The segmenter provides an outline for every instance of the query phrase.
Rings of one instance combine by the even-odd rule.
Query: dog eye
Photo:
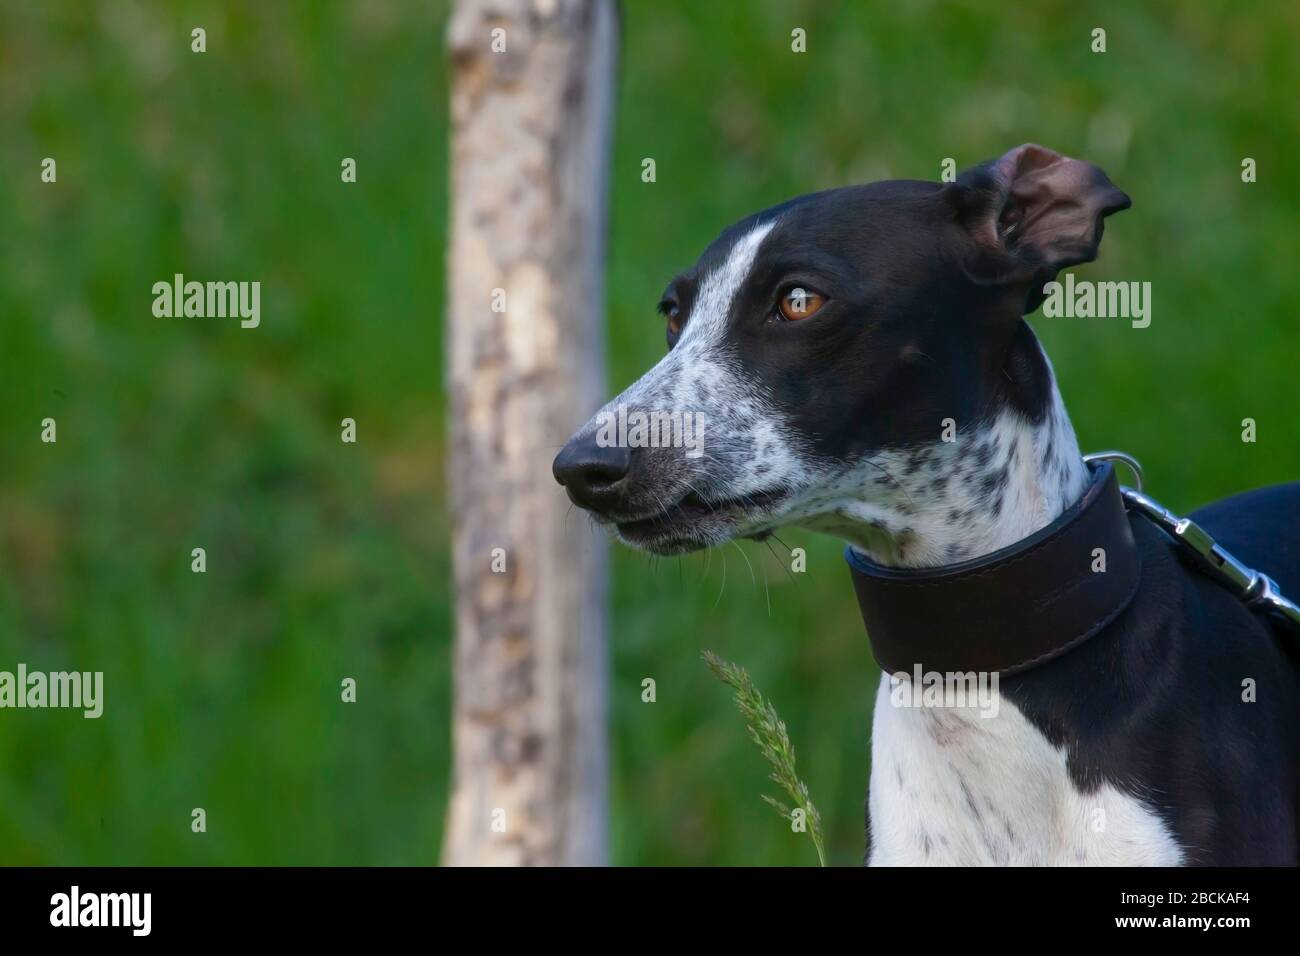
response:
[[[665,317],[667,324],[669,336],[674,337],[680,335],[682,324],[682,317],[679,306],[675,303],[669,302],[660,303],[659,310]]]
[[[681,317],[679,307],[673,305],[669,309],[666,317],[669,330],[674,336],[680,334],[681,328]]]
[[[788,321],[796,321],[810,317],[821,309],[826,301],[825,297],[814,291],[800,286],[789,289],[782,297],[778,306],[781,315]]]

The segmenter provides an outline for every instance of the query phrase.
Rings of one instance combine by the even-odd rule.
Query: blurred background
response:
[[[0,864],[430,864],[437,861],[447,789],[450,638],[441,338],[447,165],[445,0],[262,3],[0,0],[0,669],[105,670],[105,716],[85,721],[79,711],[0,710]],[[1296,176],[1299,7],[1279,1],[1232,8],[1144,2],[1084,12],[1078,4],[625,1],[609,250],[609,394],[625,386],[663,352],[663,327],[653,308],[665,282],[729,223],[798,193],[887,177],[938,179],[945,156],[962,168],[1029,140],[1099,163],[1134,202],[1109,222],[1100,262],[1076,270],[1082,276],[1153,283],[1152,326],[1141,331],[1117,320],[1031,319],[1054,364],[1083,448],[1122,447],[1143,460],[1152,492],[1175,510],[1300,474],[1297,398],[1300,184]],[[612,597],[612,861],[621,864],[814,864],[813,848],[758,798],[773,788],[728,694],[698,658],[703,647],[745,666],[785,719],[825,825],[831,863],[860,862],[875,672],[836,542],[791,530],[780,537],[809,554],[803,575],[754,542],[669,562],[615,549]],[[153,318],[151,285],[173,275],[262,281],[262,327],[243,331],[236,320]],[[340,677],[358,679],[358,705],[339,705]],[[341,418],[358,420],[358,444],[339,442]],[[190,573],[191,548],[207,548],[208,573]],[[339,182],[343,156],[357,159],[358,184]],[[206,808],[209,833],[190,833],[192,808]],[[207,54],[190,53],[192,27],[207,29]],[[39,441],[43,418],[57,419],[58,444]],[[40,183],[44,157],[57,159],[58,184]],[[1258,161],[1258,183],[1241,183],[1242,158]],[[645,676],[657,679],[658,704],[640,702]],[[1091,29],[1107,29],[1107,53],[1091,53]],[[1241,443],[1244,417],[1257,419],[1258,443]],[[793,28],[807,30],[807,54],[790,52]],[[641,182],[642,158],[656,158],[657,183]]]

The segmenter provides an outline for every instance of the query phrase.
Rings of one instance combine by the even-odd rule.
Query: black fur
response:
[[[1069,770],[1077,786],[1089,792],[1105,781],[1140,798],[1162,816],[1192,865],[1295,865],[1300,859],[1297,809],[1300,795],[1300,635],[1273,625],[1220,585],[1184,563],[1174,542],[1143,518],[1132,520],[1142,557],[1142,582],[1135,600],[1119,619],[1087,642],[1050,663],[1002,681],[1001,690],[1056,746],[1069,746]],[[1268,573],[1288,595],[1300,594],[1300,482],[1235,496],[1196,512],[1192,517],[1241,560]],[[1255,681],[1255,702],[1243,702],[1245,679]]]
[[[750,275],[729,316],[728,342],[748,378],[773,397],[816,456],[850,462],[877,449],[934,442],[945,417],[964,424],[993,417],[1008,404],[1037,423],[1050,402],[1050,380],[1032,332],[1020,316],[1028,281],[995,289],[975,282],[954,264],[979,254],[976,243],[959,218],[947,186],[928,182],[892,181],[828,191],[799,198],[747,218],[726,230],[689,270],[670,282],[663,299],[688,317],[701,280],[725,261],[735,243],[759,224],[778,220],[758,250]],[[828,303],[813,321],[783,322],[772,313],[780,293],[795,284],[826,295]]]

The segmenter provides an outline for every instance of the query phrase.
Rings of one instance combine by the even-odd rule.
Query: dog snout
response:
[[[553,473],[557,481],[566,488],[572,500],[582,507],[602,514],[619,501],[631,463],[631,453],[628,448],[598,443],[595,434],[571,438],[553,461]]]

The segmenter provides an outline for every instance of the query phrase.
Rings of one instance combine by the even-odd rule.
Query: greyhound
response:
[[[1096,259],[1105,218],[1131,203],[1097,166],[1028,143],[947,182],[887,181],[806,195],[748,217],[724,231],[692,267],[670,281],[658,306],[667,323],[667,355],[576,433],[554,460],[553,473],[572,499],[628,545],[657,554],[678,554],[792,525],[842,537],[881,678],[873,717],[867,861],[878,865],[1173,865],[1296,864],[1300,775],[1300,666],[1293,646],[1244,600],[1183,561],[1178,537],[1191,527],[1239,557],[1268,569],[1249,585],[1300,594],[1300,483],[1238,495],[1165,527],[1126,508],[1111,463],[1084,461],[1049,361],[1024,316],[1038,309],[1060,269]],[[972,674],[995,681],[998,708],[945,699],[924,707],[897,691],[924,668],[946,676]],[[607,426],[629,408],[667,416],[638,430]],[[698,441],[692,455],[666,426],[688,414]]]

